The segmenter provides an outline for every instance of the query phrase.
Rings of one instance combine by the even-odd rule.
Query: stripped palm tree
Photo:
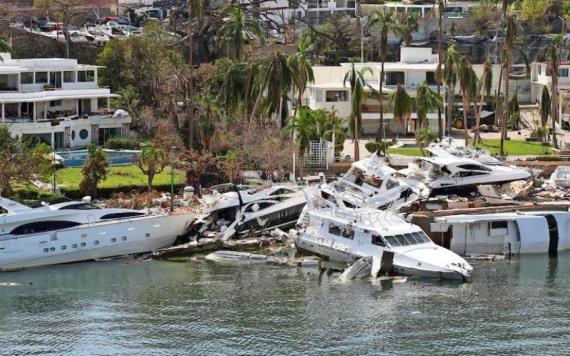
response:
[[[512,97],[509,103],[510,120],[509,120],[514,130],[518,131],[520,129],[521,117],[520,107],[518,103],[518,93],[515,93]]]
[[[385,63],[388,52],[388,43],[387,39],[390,32],[395,33],[401,33],[401,29],[396,20],[394,12],[391,10],[384,10],[382,11],[375,11],[370,15],[369,26],[371,27],[375,26],[379,28],[380,34],[380,51],[381,67],[379,89],[378,98],[380,106],[380,113],[377,137],[377,141],[383,141],[384,125],[383,88],[385,77]]]
[[[504,112],[502,119],[501,129],[500,150],[500,155],[505,156],[504,145],[504,141],[507,135],[507,130],[509,115],[509,76],[511,68],[511,56],[516,36],[516,24],[513,16],[508,14],[505,18],[505,36],[503,46],[504,51],[503,56],[504,84],[504,102],[503,106]]]
[[[294,110],[293,116],[297,116],[298,109],[301,105],[302,98],[308,83],[314,82],[314,75],[311,63],[307,55],[308,52],[312,50],[313,46],[309,41],[309,38],[305,36],[300,39],[298,45],[298,51],[288,58],[288,64],[293,75],[293,81],[298,92],[297,103]]]
[[[476,112],[476,122],[474,138],[474,144],[478,144],[481,140],[480,133],[480,126],[481,116],[484,100],[491,95],[491,91],[493,78],[492,63],[489,57],[485,62],[482,75],[479,81],[479,87],[477,91],[480,96],[479,104],[478,108]]]
[[[550,90],[551,102],[551,108],[550,112],[552,120],[552,143],[555,148],[558,148],[556,133],[556,124],[558,121],[558,100],[559,96],[558,89],[559,76],[560,56],[558,47],[562,40],[562,36],[558,35],[553,38],[553,39],[546,52],[547,56],[548,69],[551,76]]]
[[[138,160],[137,165],[143,174],[147,175],[147,207],[150,207],[151,203],[151,199],[152,183],[155,176],[163,171],[168,164],[168,160],[165,153],[162,149],[154,147],[152,143],[146,142],[143,146]]]
[[[546,126],[548,124],[548,120],[551,113],[551,105],[552,105],[551,101],[551,97],[549,92],[548,87],[544,86],[541,95],[540,105],[539,109],[541,118],[541,124],[542,126]]]
[[[437,88],[437,94],[441,96],[441,85],[443,81],[443,70],[442,72],[443,52],[442,46],[443,38],[443,14],[445,10],[446,4],[446,0],[436,0],[436,5],[438,8],[438,45],[437,49],[438,57],[438,63],[436,72]],[[442,117],[442,109],[438,109],[438,137],[440,140],[442,139],[444,127]]]
[[[443,76],[446,86],[447,104],[446,102],[447,108],[446,120],[447,124],[447,134],[451,136],[451,122],[453,119],[454,104],[455,94],[455,89],[457,81],[457,71],[459,62],[461,57],[454,44],[448,48],[446,54],[444,67]]]
[[[406,13],[406,14],[400,23],[401,28],[400,29],[404,42],[405,46],[410,46],[413,38],[412,37],[413,32],[418,31],[419,23],[418,16],[414,13]]]
[[[351,96],[351,118],[349,126],[353,137],[354,147],[354,160],[359,161],[359,143],[358,139],[361,126],[362,112],[362,105],[365,95],[365,87],[368,86],[365,80],[366,73],[372,74],[372,69],[369,67],[365,67],[357,71],[353,61],[351,68],[344,76],[343,80],[344,86],[348,82],[350,86]]]
[[[189,149],[192,149],[194,144],[193,140],[194,136],[194,86],[193,63],[193,59],[194,45],[193,38],[195,30],[195,21],[202,18],[204,10],[204,0],[190,0],[187,7],[188,15],[188,26],[187,30],[188,44],[188,61],[189,65],[188,82],[188,97],[186,98],[186,102],[188,126],[188,140],[187,144]]]
[[[460,90],[462,96],[463,102],[463,126],[464,130],[465,146],[468,146],[469,142],[469,138],[467,126],[468,119],[467,116],[469,111],[471,99],[474,95],[476,91],[477,82],[477,78],[471,64],[465,55],[460,60],[458,67],[457,75],[459,80]]]

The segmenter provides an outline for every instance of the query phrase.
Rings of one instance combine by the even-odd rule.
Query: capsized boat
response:
[[[381,209],[390,207],[396,209],[409,205],[418,200],[429,196],[429,189],[422,183],[416,180],[409,179],[401,175],[394,169],[385,164],[375,152],[370,157],[353,163],[348,171],[343,176],[333,183],[321,185],[321,196],[326,199],[340,198],[346,207],[369,207]]]
[[[149,252],[158,249],[171,246],[179,236],[185,233],[192,216],[187,214],[149,214],[138,210],[101,208],[86,202],[61,200],[35,208],[29,207],[8,199],[0,198],[0,271],[9,270],[105,258]]]
[[[363,257],[373,256],[372,276],[374,277],[380,272],[413,276],[460,280],[466,280],[471,277],[472,267],[462,258],[456,254],[433,243],[421,228],[404,220],[401,216],[389,210],[385,211],[369,208],[347,208],[341,204],[337,205],[321,198],[317,192],[309,188],[305,190],[307,205],[298,220],[298,230],[291,230],[291,237],[295,239],[297,248],[319,255],[334,261],[352,263]]]
[[[485,165],[498,165],[502,164],[500,160],[490,155],[488,151],[478,148],[458,146],[451,137],[444,137],[440,142],[434,143],[430,143],[427,148],[427,150],[432,156],[439,157],[447,157],[451,156],[461,158],[469,158]]]
[[[550,178],[550,182],[553,186],[562,188],[566,188],[570,187],[570,166],[558,166],[552,174]]]
[[[443,190],[489,184],[502,184],[519,180],[525,180],[531,177],[531,173],[526,169],[504,166],[489,166],[467,158],[460,158],[452,156],[442,157],[420,158],[414,162],[410,163],[408,168],[398,171],[402,174],[422,182],[431,189],[436,192]]]

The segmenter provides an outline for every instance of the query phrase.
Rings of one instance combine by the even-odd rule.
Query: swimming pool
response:
[[[136,150],[115,150],[105,149],[107,161],[110,166],[115,166],[132,164],[137,161],[140,151]],[[88,157],[88,150],[76,150],[72,151],[59,151],[55,153],[63,158],[63,167],[82,167],[85,163]]]

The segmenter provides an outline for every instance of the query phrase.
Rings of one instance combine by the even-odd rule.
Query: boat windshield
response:
[[[401,234],[390,236],[386,236],[384,237],[387,242],[391,247],[406,246],[427,243],[431,241],[427,235],[422,231],[416,232],[411,233]]]

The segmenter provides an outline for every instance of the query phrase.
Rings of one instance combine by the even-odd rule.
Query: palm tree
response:
[[[13,49],[9,42],[5,40],[2,38],[0,38],[0,52],[12,54],[13,56],[14,52]],[[0,56],[0,62],[3,62],[3,57]]]
[[[469,140],[467,125],[467,115],[470,110],[470,99],[475,95],[476,91],[477,82],[477,78],[474,72],[471,64],[465,55],[460,60],[458,67],[457,75],[459,80],[460,90],[462,96],[463,102],[463,123],[465,142],[465,146],[468,146]]]
[[[511,66],[511,54],[516,36],[516,24],[513,16],[505,16],[505,36],[503,46],[504,51],[503,56],[504,84],[504,102],[503,106],[504,111],[501,128],[500,153],[501,157],[505,155],[504,146],[504,141],[507,135],[507,129],[509,114],[509,77]],[[502,6],[505,6],[504,1]]]
[[[300,107],[299,109],[298,116],[289,117],[288,125],[286,126],[286,130],[292,133],[298,145],[299,161],[300,161],[299,168],[299,172],[301,179],[304,175],[304,159],[305,153],[310,141],[314,139],[316,135],[316,130],[317,126],[315,120],[315,116],[312,109],[305,107]]]
[[[427,117],[427,114],[437,109],[441,109],[443,106],[443,100],[441,96],[430,88],[426,81],[423,81],[417,89],[416,94],[416,103],[417,125],[422,129],[427,129],[429,125]],[[416,140],[420,149],[423,153],[423,142],[426,140],[421,140],[416,131]]]
[[[438,8],[438,46],[437,50],[438,54],[438,63],[436,75],[437,83],[437,92],[441,97],[441,85],[443,81],[442,63],[443,59],[443,52],[442,48],[443,36],[443,15],[446,5],[446,0],[435,0]],[[441,141],[443,134],[443,130],[444,130],[442,117],[441,113],[442,109],[438,109],[438,137]]]
[[[152,183],[154,178],[157,174],[161,173],[168,163],[168,160],[163,150],[159,148],[155,148],[152,143],[146,142],[143,146],[137,164],[139,168],[147,177],[147,207],[150,207],[151,203],[151,199]]]
[[[550,112],[552,120],[552,143],[555,148],[557,148],[556,125],[558,121],[558,87],[559,75],[560,57],[558,47],[558,45],[561,41],[561,36],[557,35],[552,41],[548,48],[546,53],[547,57],[548,67],[551,77],[550,91],[551,101],[551,108]]]
[[[201,18],[203,14],[204,8],[203,0],[190,0],[187,7],[188,15],[188,27],[187,31],[188,43],[188,61],[189,65],[188,80],[187,116],[188,124],[188,140],[187,144],[189,149],[193,149],[194,125],[194,89],[193,66],[193,59],[194,45],[193,40],[195,20]]]
[[[354,62],[352,62],[351,70],[344,75],[343,82],[346,87],[346,82],[349,82],[351,91],[351,119],[349,127],[350,127],[353,137],[354,145],[354,160],[359,161],[359,140],[358,142],[359,131],[361,127],[362,105],[365,94],[364,88],[368,86],[364,78],[367,72],[368,73],[372,74],[372,69],[369,67],[365,67],[359,70],[356,70]]]
[[[406,91],[402,84],[398,84],[395,92],[391,96],[391,101],[393,108],[393,113],[395,122],[400,126],[405,126],[407,122],[411,121],[411,114],[413,110],[413,100]],[[407,132],[407,128],[405,131]]]
[[[196,97],[196,102],[198,109],[198,119],[202,140],[202,144],[206,150],[209,150],[210,144],[210,139],[214,133],[215,129],[215,123],[221,119],[222,115],[222,110],[217,100],[211,95],[206,94],[204,95],[200,95]]]
[[[263,95],[265,94],[269,105],[268,113],[278,112],[280,123],[282,123],[282,107],[287,98],[287,93],[292,89],[294,75],[285,57],[278,51],[266,60],[262,61],[255,77],[255,88],[258,92],[250,118],[251,122],[258,113]]]
[[[492,65],[490,58],[488,58],[485,62],[482,75],[479,81],[479,87],[477,91],[480,96],[479,104],[478,108],[476,112],[476,122],[474,138],[475,145],[481,141],[480,134],[480,122],[483,105],[483,103],[488,96],[489,98],[491,91],[493,78]]]
[[[222,46],[229,45],[234,59],[240,61],[244,61],[245,48],[246,44],[262,38],[262,29],[257,20],[245,14],[239,6],[228,6],[225,11],[225,13],[230,16],[220,29],[220,45]]]
[[[376,26],[380,29],[380,52],[381,66],[379,90],[379,95],[378,93],[380,108],[380,116],[377,137],[377,141],[381,142],[384,139],[383,134],[384,130],[383,109],[383,87],[385,76],[385,63],[388,51],[388,43],[387,38],[389,33],[400,33],[400,28],[396,21],[394,13],[392,10],[385,10],[381,11],[375,11],[370,15],[369,27]]]
[[[102,148],[92,144],[88,145],[88,158],[83,167],[81,172],[83,177],[80,183],[80,191],[86,195],[92,195],[95,199],[98,184],[107,177],[109,165],[107,161],[105,152]]]
[[[518,93],[515,93],[509,103],[510,121],[511,124],[514,130],[518,131],[520,127],[521,118],[520,107],[518,103]]]
[[[313,46],[309,41],[309,37],[305,36],[299,40],[297,53],[291,55],[288,59],[289,66],[293,75],[293,80],[298,92],[297,103],[296,107],[295,107],[293,116],[297,116],[298,109],[301,105],[302,98],[308,83],[314,82],[314,75],[310,61],[307,56],[307,52],[311,51]]]
[[[419,24],[418,21],[418,15],[411,13],[407,13],[401,22],[401,28],[400,30],[402,34],[405,46],[410,46],[412,41],[412,33],[418,31]]]
[[[443,78],[445,82],[446,86],[447,102],[447,115],[446,113],[447,131],[448,135],[451,135],[451,122],[453,119],[454,104],[455,94],[455,89],[457,81],[457,70],[460,59],[460,55],[457,51],[455,46],[453,43],[448,49],[446,53],[444,69],[443,74]]]

